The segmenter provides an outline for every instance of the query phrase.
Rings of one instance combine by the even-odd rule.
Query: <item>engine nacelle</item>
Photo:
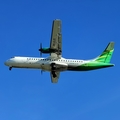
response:
[[[50,53],[50,48],[41,48],[38,50],[42,53]]]
[[[54,53],[58,51],[59,50],[48,48],[41,48],[38,50],[42,53],[49,54],[50,53]]]

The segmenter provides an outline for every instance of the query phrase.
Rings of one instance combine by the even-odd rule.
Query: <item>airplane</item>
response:
[[[6,61],[5,62],[4,64],[7,66],[9,66],[9,70],[11,70],[13,68],[26,68],[37,69],[41,69],[41,71],[46,71],[50,72],[51,80],[52,83],[57,83],[60,75],[60,72],[67,71],[86,71],[99,69],[103,68],[112,67],[115,65],[111,63],[110,64],[111,59],[114,49],[114,42],[110,42],[103,52],[97,57],[93,59],[87,60],[71,59],[67,59],[62,57],[62,41],[61,24],[61,20],[57,19],[53,20],[51,36],[50,47],[48,48],[42,48],[42,44],[40,44],[40,47],[39,52],[40,50],[40,55],[41,57],[42,53],[46,54],[50,54],[51,55],[45,58],[37,57],[22,57],[18,56],[12,57]]]

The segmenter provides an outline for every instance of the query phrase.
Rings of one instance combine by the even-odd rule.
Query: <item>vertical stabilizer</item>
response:
[[[110,42],[106,48],[102,53],[102,54],[95,59],[95,61],[107,63],[109,63],[111,59],[114,49],[114,42]]]

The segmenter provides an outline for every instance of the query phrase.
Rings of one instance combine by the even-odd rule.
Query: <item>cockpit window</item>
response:
[[[10,57],[13,58],[15,57]]]

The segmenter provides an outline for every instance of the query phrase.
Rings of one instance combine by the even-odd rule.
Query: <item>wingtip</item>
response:
[[[54,19],[54,21],[62,21],[59,19]]]

